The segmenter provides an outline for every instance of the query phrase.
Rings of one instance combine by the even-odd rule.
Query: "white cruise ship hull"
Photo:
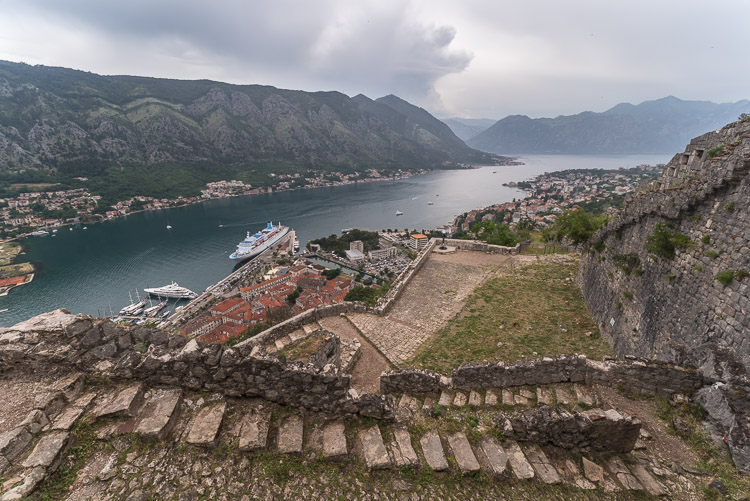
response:
[[[289,229],[288,227],[282,227],[282,229],[270,239],[255,247],[249,251],[244,253],[236,252],[232,253],[229,257],[230,259],[239,261],[248,260],[263,252],[275,244],[284,237],[288,233]]]

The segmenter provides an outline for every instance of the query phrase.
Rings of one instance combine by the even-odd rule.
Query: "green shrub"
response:
[[[707,154],[709,158],[713,158],[716,154],[724,150],[724,145],[720,145],[707,151]]]
[[[633,253],[629,253],[627,254],[620,254],[612,256],[614,263],[624,271],[628,276],[631,272],[635,268],[640,265],[640,259],[637,254]]]
[[[624,297],[629,300],[632,300],[634,296],[633,295],[632,293],[628,291],[624,291],[623,294]]]
[[[594,250],[598,251],[596,252],[600,252],[604,251],[606,246],[605,245],[604,241],[600,239],[593,245]]]
[[[634,270],[634,274],[637,276],[642,276],[645,270],[638,268]]]
[[[690,238],[676,230],[674,224],[670,222],[663,222],[655,225],[653,234],[647,236],[646,241],[646,250],[652,254],[659,257],[670,260],[674,259],[676,249],[687,249],[691,244]]]
[[[735,208],[735,206],[734,202],[728,202],[728,203],[724,205],[724,209],[728,212],[733,212]]]
[[[719,253],[713,250],[710,249],[705,251],[705,255],[706,255],[712,259],[716,259],[719,255]]]
[[[593,233],[606,222],[607,218],[603,215],[599,216],[592,215],[579,208],[574,211],[566,211],[557,218],[555,225],[556,234],[558,239],[566,236],[571,239],[573,243],[577,245],[588,240]]]
[[[671,280],[677,277],[676,276],[676,275],[670,272],[671,273],[668,273],[664,276],[668,279]]]
[[[716,276],[716,280],[720,282],[721,284],[725,286],[729,285],[732,281],[734,277],[734,271],[730,270],[726,270],[718,273]]]
[[[694,268],[696,271],[701,272],[703,271],[703,269],[702,265],[699,264],[694,267]]]
[[[711,239],[710,235],[704,235],[701,239],[701,241],[705,244],[709,244],[711,243]]]
[[[616,308],[618,308],[618,309],[622,307],[622,302],[618,300],[619,301],[615,301],[615,304],[614,302]]]

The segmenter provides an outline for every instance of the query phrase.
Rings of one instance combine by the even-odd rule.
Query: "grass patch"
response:
[[[705,251],[705,255],[711,258],[712,259],[716,259],[719,255],[719,253],[713,250],[710,249]]]
[[[731,270],[726,270],[721,272],[717,273],[716,280],[724,286],[729,285],[733,281],[734,277],[734,272]]]
[[[308,362],[311,357],[318,352],[325,342],[327,337],[320,335],[315,335],[302,339],[295,343],[293,343],[281,350],[279,353],[286,357],[287,361],[293,362],[295,361],[304,362]]]
[[[52,476],[42,484],[41,489],[34,495],[38,500],[47,501],[62,499],[69,495],[69,487],[75,482],[79,470],[84,467],[92,449],[97,446],[95,429],[84,418],[75,425],[72,431],[72,444],[65,453],[66,458]]]
[[[671,404],[663,397],[659,397],[657,404],[657,415],[663,420],[667,422],[674,418],[679,418],[688,425],[690,431],[686,433],[674,431],[673,434],[679,436],[699,457],[697,468],[710,472],[729,489],[729,499],[735,499],[736,495],[750,492],[750,477],[741,475],[734,466],[728,452],[725,447],[718,447],[713,444],[701,428],[700,424],[706,417],[706,412],[695,403]],[[722,499],[722,497],[713,497],[717,491],[707,492],[707,499]]]
[[[422,351],[411,361],[411,365],[444,373],[463,362],[482,360],[515,360],[523,358],[539,358],[553,354],[583,353],[595,360],[611,353],[611,349],[599,334],[598,328],[588,312],[579,289],[572,280],[577,268],[577,260],[566,262],[543,262],[509,270],[503,275],[490,279],[472,293],[461,313],[438,332],[433,343]]]

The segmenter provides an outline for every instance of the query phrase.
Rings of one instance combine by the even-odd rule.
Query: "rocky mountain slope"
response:
[[[691,138],[708,131],[715,130],[736,119],[742,113],[750,111],[750,101],[744,100],[733,103],[718,104],[705,101],[684,101],[671,96],[662,99],[644,102],[638,105],[622,103],[602,113],[584,112],[576,115],[534,119],[521,115],[510,116],[501,120],[485,131],[467,140],[467,144],[483,151],[511,154],[526,153],[557,154],[609,154],[668,153],[680,150]]]
[[[447,118],[442,120],[445,124],[449,126],[456,136],[465,141],[477,135],[486,130],[495,123],[495,120],[482,118],[478,119],[467,119],[454,117],[456,118]]]
[[[257,85],[233,85],[205,80],[187,81],[127,76],[103,76],[69,69],[0,62],[0,169],[12,171],[43,168],[56,168],[64,172],[92,175],[111,165],[156,165],[168,163],[249,164],[267,162],[281,162],[307,168],[353,170],[372,167],[382,169],[432,168],[450,164],[492,161],[492,157],[468,147],[443,124],[423,110],[393,96],[374,101],[362,95],[352,98],[337,92],[304,92]]]

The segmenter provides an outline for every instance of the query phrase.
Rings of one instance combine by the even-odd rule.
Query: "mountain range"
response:
[[[499,158],[471,149],[452,133],[449,127],[425,111],[393,95],[373,100],[361,94],[351,98],[339,92],[307,92],[257,85],[237,85],[205,80],[192,81],[128,76],[103,76],[76,70],[0,61],[0,172],[47,170],[79,175],[97,175],[114,166],[121,168],[176,164],[231,165],[235,166],[278,165],[349,172],[373,168],[388,170],[430,168],[467,163],[494,163]]]
[[[484,151],[502,154],[612,154],[669,153],[682,150],[690,139],[706,132],[717,129],[734,120],[742,113],[750,112],[750,100],[721,104],[705,101],[686,101],[670,96],[637,104],[621,103],[602,113],[586,112],[575,115],[533,119],[523,115],[515,115],[504,118],[485,130],[465,140],[469,146]],[[465,132],[461,128],[457,134]]]

